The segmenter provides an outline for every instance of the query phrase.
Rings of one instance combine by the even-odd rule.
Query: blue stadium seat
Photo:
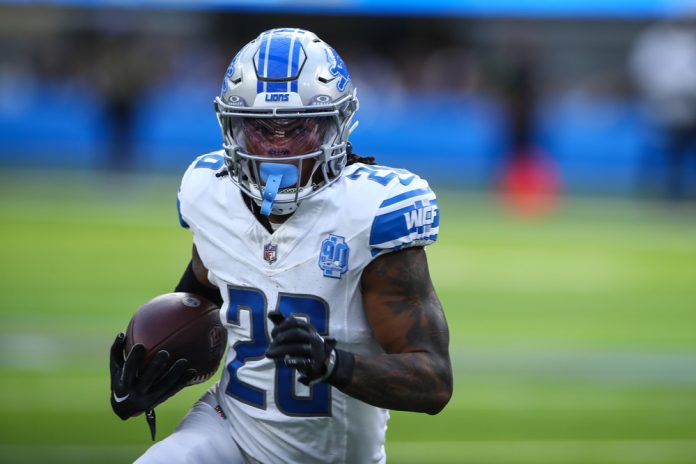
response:
[[[405,167],[433,180],[458,185],[488,185],[495,167],[508,147],[506,120],[501,106],[493,100],[478,96],[443,93],[410,93],[400,96],[374,95],[361,99],[360,126],[352,138],[355,151],[363,156],[375,155],[380,163]],[[639,180],[640,170],[650,163],[650,150],[655,151],[655,131],[637,102],[572,96],[546,101],[539,106],[536,122],[535,140],[558,164],[564,184],[570,191],[632,192]],[[76,83],[4,77],[0,90],[0,161],[3,165],[73,167],[96,167],[105,161],[110,133],[102,99],[95,92]],[[138,167],[181,172],[194,157],[221,147],[221,137],[212,107],[212,97],[218,91],[216,83],[182,82],[155,88],[139,100],[136,109],[134,142]]]
[[[182,82],[175,84],[167,85],[156,88],[139,100],[136,117],[134,141],[140,166],[151,169],[183,171],[196,156],[221,148],[221,138],[220,131],[213,108],[213,99],[219,90],[216,84],[205,85],[198,82]]]
[[[92,90],[78,83],[55,80],[39,81],[23,76],[12,79],[5,77],[0,88],[1,95],[0,102],[0,164],[15,166],[93,167],[97,164],[103,146],[108,137],[107,127],[101,100]]]
[[[361,124],[352,138],[355,151],[362,155],[375,155],[381,164],[405,167],[425,177],[456,185],[481,185],[489,181],[494,162],[505,151],[506,141],[504,116],[498,104],[483,97],[446,93],[409,94],[400,99],[381,101],[376,99],[362,100],[359,116]]]
[[[637,102],[591,98],[568,97],[557,100],[548,101],[541,105],[538,116],[536,137],[539,145],[557,162],[563,182],[569,191],[598,191],[618,193],[628,193],[635,189],[641,164],[650,146],[652,127],[645,113]]]

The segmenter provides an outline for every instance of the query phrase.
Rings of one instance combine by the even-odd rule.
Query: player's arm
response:
[[[166,367],[170,356],[166,350],[159,351],[148,365],[143,365],[145,351],[144,346],[136,343],[126,357],[124,350],[125,344],[125,334],[119,333],[111,347],[110,358],[111,382],[111,402],[114,412],[124,420],[156,406],[181,390],[196,373],[193,369],[188,369],[188,360],[179,358],[167,371]],[[192,252],[192,258],[174,291],[199,294],[220,306],[222,301],[219,291],[207,278],[207,272],[194,244]]]
[[[385,354],[370,356],[355,355],[352,376],[342,391],[369,404],[389,409],[406,410],[436,414],[448,403],[452,393],[452,373],[448,347],[449,335],[446,319],[430,278],[425,251],[421,246],[385,254],[373,261],[363,272],[361,283],[366,316],[376,338],[384,350]]]
[[[208,280],[208,270],[203,263],[194,243],[192,250],[192,258],[175,289],[176,292],[186,292],[199,295],[214,303],[219,307],[222,305],[222,298],[217,287]]]
[[[273,340],[266,354],[270,358],[281,359],[289,366],[297,369],[301,373],[300,381],[306,384],[327,382],[353,397],[378,407],[436,414],[444,408],[452,395],[452,374],[448,348],[449,340],[448,327],[439,301],[432,285],[423,248],[419,247],[388,253],[374,260],[363,272],[361,281],[365,311],[375,337],[384,349],[384,354],[366,356],[354,354],[337,348],[335,339],[321,337],[310,323],[298,318],[286,318],[278,312],[268,313],[275,326],[271,334]]]

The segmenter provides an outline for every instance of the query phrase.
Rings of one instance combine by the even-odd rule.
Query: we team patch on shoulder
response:
[[[349,248],[345,241],[344,237],[330,234],[328,238],[323,241],[321,245],[319,260],[318,265],[322,269],[324,277],[328,277],[340,279],[343,274],[348,271],[349,255]]]

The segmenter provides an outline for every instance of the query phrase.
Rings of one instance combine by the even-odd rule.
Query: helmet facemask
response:
[[[301,201],[317,193],[337,179],[347,161],[347,139],[354,126],[350,126],[357,100],[345,101],[341,108],[314,108],[315,111],[298,110],[290,112],[275,110],[273,114],[241,111],[237,108],[225,108],[218,97],[216,101],[216,110],[224,138],[225,160],[231,179],[247,195],[253,199],[261,206],[262,214],[275,214],[284,215],[294,212]],[[275,178],[277,186],[272,185]]]

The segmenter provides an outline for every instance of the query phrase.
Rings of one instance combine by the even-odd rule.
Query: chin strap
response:
[[[260,212],[263,215],[267,216],[271,215],[273,203],[280,188],[285,188],[293,186],[297,186],[298,178],[299,174],[296,166],[289,164],[268,163],[264,162],[260,164],[260,175],[265,184],[263,191],[263,200]]]
[[[260,213],[265,216],[269,216],[272,210],[272,206],[280,186],[282,179],[283,175],[271,175],[264,179],[265,185],[263,192],[263,201],[261,206]]]

